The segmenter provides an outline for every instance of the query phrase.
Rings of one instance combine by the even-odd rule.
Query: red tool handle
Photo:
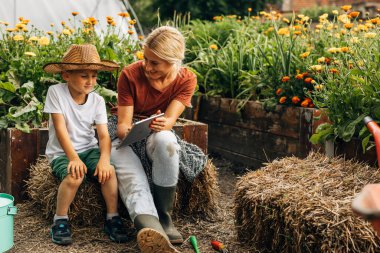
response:
[[[368,116],[364,118],[364,122],[369,130],[373,136],[375,141],[377,157],[379,170],[380,170],[380,128],[378,124],[370,117],[368,117]]]

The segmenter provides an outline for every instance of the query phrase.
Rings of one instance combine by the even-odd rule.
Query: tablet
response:
[[[132,144],[145,138],[150,134],[152,130],[149,127],[152,121],[156,118],[160,117],[164,115],[164,113],[160,113],[162,114],[157,114],[145,119],[136,122],[132,124],[132,127],[129,133],[126,135],[124,139],[120,141],[120,142],[116,148],[117,149],[121,148],[123,146],[127,146]]]

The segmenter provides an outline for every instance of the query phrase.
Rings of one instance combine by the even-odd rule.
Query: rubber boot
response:
[[[134,221],[135,226],[138,231],[137,238],[138,245],[141,253],[179,253],[170,242],[157,217],[147,214],[137,215]]]
[[[172,221],[171,214],[172,214],[175,197],[176,191],[176,186],[170,187],[164,187],[153,184],[153,194],[154,200],[159,217],[159,220],[163,228],[169,239],[172,244],[179,244],[184,242],[183,237],[175,227]]]

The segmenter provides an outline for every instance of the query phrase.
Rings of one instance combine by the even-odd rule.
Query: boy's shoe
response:
[[[113,219],[107,219],[105,222],[104,230],[111,240],[118,243],[122,243],[127,242],[128,238],[126,228],[125,228],[121,219],[120,216],[115,216],[111,218]]]
[[[68,245],[72,243],[71,230],[70,224],[69,223],[67,219],[59,219],[55,221],[50,230],[50,234],[54,243],[61,245]]]

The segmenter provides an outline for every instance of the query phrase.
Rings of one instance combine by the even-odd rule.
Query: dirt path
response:
[[[40,218],[36,209],[32,207],[27,203],[17,205],[19,212],[15,217],[15,246],[9,253],[40,252],[99,252],[139,252],[135,238],[136,234],[133,228],[129,230],[131,240],[124,244],[118,244],[110,242],[103,232],[101,227],[73,227],[73,234],[74,243],[69,246],[59,246],[51,242],[49,234],[50,221]],[[234,190],[238,175],[234,171],[241,173],[245,167],[238,167],[230,162],[219,157],[215,157],[213,161],[218,170],[219,183],[221,191],[219,218],[215,221],[194,220],[190,217],[174,221],[186,240],[183,244],[177,247],[178,250],[185,253],[190,253],[195,252],[189,242],[188,239],[191,234],[197,237],[199,249],[201,253],[216,252],[210,245],[210,240],[217,240],[223,242],[227,247],[230,252],[256,252],[255,250],[240,244],[237,240],[236,232],[234,224],[234,214],[233,210]],[[104,223],[101,220],[99,224]]]

